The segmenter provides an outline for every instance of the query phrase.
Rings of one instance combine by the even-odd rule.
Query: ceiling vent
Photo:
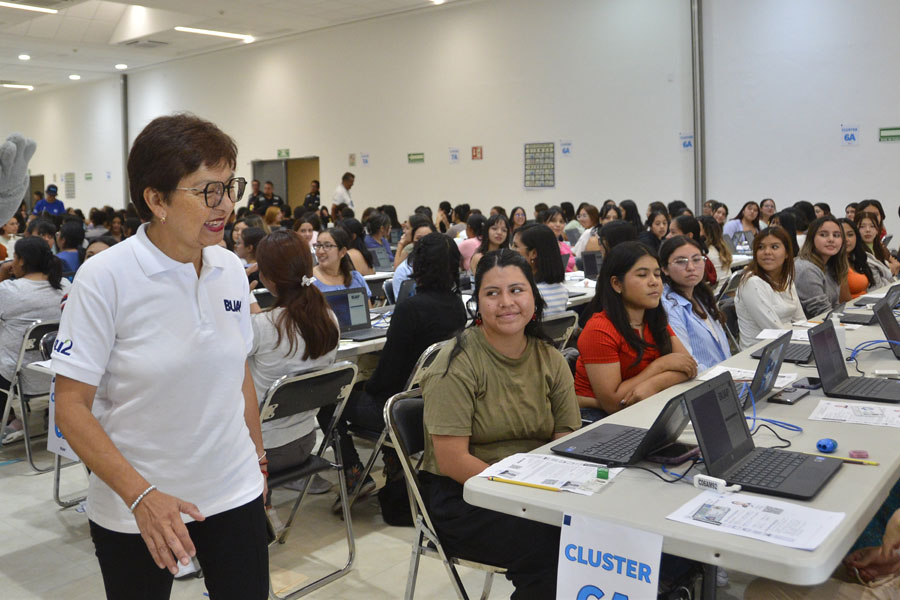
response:
[[[169,43],[161,41],[145,39],[146,40],[133,40],[122,43],[121,45],[133,48],[153,49],[169,45]]]

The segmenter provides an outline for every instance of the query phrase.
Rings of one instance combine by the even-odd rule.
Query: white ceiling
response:
[[[173,26],[178,25],[252,35],[259,41],[390,14],[435,6],[430,0],[144,0],[140,4],[113,2],[103,0],[12,0],[31,5],[58,9],[59,13],[53,15],[0,7],[0,83],[17,83],[35,86],[35,92],[63,85],[76,85],[117,73],[114,64],[125,63],[131,70],[186,56],[242,45],[241,41],[174,31]],[[129,47],[124,43],[149,41],[165,43],[155,48]],[[0,98],[14,94],[35,93],[0,87]],[[81,81],[69,81],[68,76],[74,73],[81,75]],[[30,61],[18,60],[20,54],[31,55]]]

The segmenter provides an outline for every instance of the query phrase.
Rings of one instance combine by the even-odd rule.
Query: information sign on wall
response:
[[[63,174],[63,179],[65,198],[68,199],[75,199],[75,172],[68,172]]]
[[[471,150],[471,160],[483,160],[483,146],[473,146]]]
[[[879,142],[891,142],[900,141],[900,127],[891,127],[887,128],[879,128]]]
[[[859,146],[859,125],[853,125],[841,124],[841,145],[848,146]]]
[[[555,187],[555,142],[547,143],[529,143],[524,145],[524,188],[550,188]]]
[[[277,158],[289,158],[290,156],[290,150],[287,148],[283,148],[281,149],[277,149]]]
[[[417,164],[425,162],[425,153],[408,153],[408,164]]]

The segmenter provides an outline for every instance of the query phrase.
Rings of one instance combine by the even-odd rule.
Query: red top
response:
[[[660,357],[658,349],[654,347],[646,348],[641,360],[637,365],[632,366],[637,357],[637,353],[625,340],[604,312],[597,312],[588,320],[578,340],[579,356],[576,363],[575,382],[576,394],[580,396],[595,397],[584,364],[599,364],[620,363],[622,381],[632,378],[642,372],[651,362]],[[645,321],[642,339],[650,343],[654,343],[649,327]],[[667,325],[668,336],[675,336],[671,327]]]

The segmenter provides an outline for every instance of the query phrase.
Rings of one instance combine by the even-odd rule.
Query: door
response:
[[[319,180],[319,157],[302,157],[304,158],[289,159],[287,162],[287,175],[288,181],[287,185],[288,203],[293,208],[303,205],[307,193],[309,193],[311,182],[314,180]],[[322,197],[320,189],[320,198]]]

